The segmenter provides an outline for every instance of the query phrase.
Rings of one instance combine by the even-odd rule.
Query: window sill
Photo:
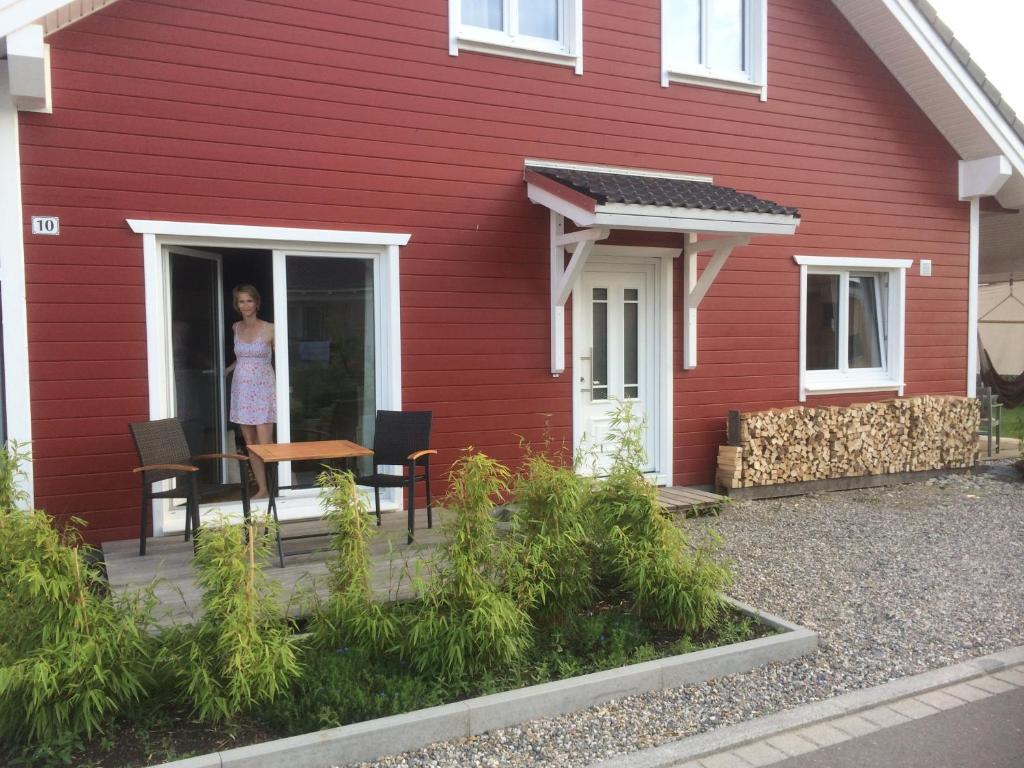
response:
[[[850,393],[885,391],[893,391],[902,392],[904,385],[899,382],[891,380],[857,381],[850,380],[846,381],[835,380],[831,382],[814,383],[805,381],[803,388],[805,394],[809,396]]]
[[[760,96],[762,101],[767,100],[767,84],[754,82],[744,79],[669,70],[663,73],[662,84],[666,88],[671,83],[679,83],[724,90],[728,90],[751,94]]]
[[[515,58],[544,63],[570,67],[574,68],[576,74],[582,74],[582,58],[575,54],[537,48],[526,45],[511,43],[501,43],[460,35],[452,49],[451,55],[457,55],[462,50],[493,55]]]

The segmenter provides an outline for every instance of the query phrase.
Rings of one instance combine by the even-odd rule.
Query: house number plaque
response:
[[[53,216],[34,216],[31,218],[32,232],[33,235],[59,235],[60,228],[59,217]]]

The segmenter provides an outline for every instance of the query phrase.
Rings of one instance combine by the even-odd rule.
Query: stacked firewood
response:
[[[796,407],[749,413],[730,413],[729,444],[719,448],[717,481],[721,487],[738,488],[837,478],[974,466],[977,455],[978,400],[949,396],[923,396],[858,404],[848,406]]]

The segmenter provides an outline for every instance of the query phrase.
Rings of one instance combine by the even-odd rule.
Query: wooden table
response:
[[[280,462],[301,461],[320,461],[343,460],[350,461],[360,457],[374,455],[372,450],[348,440],[329,440],[293,443],[256,444],[247,446],[249,451],[264,461],[267,469],[268,495],[268,509],[271,513],[275,522],[277,545],[280,564],[284,568],[283,539],[280,529],[276,503],[279,487],[278,466]],[[288,538],[308,538],[317,534],[307,534]]]

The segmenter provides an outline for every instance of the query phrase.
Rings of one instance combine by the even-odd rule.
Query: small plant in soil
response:
[[[508,564],[507,547],[498,538],[492,512],[507,490],[510,473],[500,463],[480,453],[468,453],[454,463],[449,478],[449,493],[445,501],[450,517],[444,526],[445,542],[438,550],[433,562],[435,575],[422,589],[416,610],[403,633],[402,655],[418,672],[435,674],[442,680],[450,681],[481,674],[496,666],[507,666],[520,660],[529,646],[531,622],[528,614],[504,587],[502,571]]]
[[[699,632],[713,624],[722,607],[721,592],[730,582],[730,572],[713,559],[714,538],[704,547],[692,547],[684,530],[675,524],[659,501],[656,488],[643,477],[642,470],[646,465],[642,438],[643,426],[626,403],[614,413],[608,439],[616,446],[613,464],[608,477],[596,487],[589,500],[595,526],[601,573],[607,575],[607,588],[627,601],[636,614],[652,622],[687,632]]]
[[[35,511],[0,514],[0,595],[4,596],[0,623],[0,746],[37,760],[59,759],[82,740],[100,732],[113,716],[136,707],[152,684],[151,668],[160,651],[147,630],[149,626],[149,603],[144,600],[105,598],[100,572],[84,555],[78,531],[69,527],[60,532],[46,513]]]
[[[371,583],[371,558],[369,546],[370,530],[368,505],[359,492],[352,473],[327,470],[318,477],[325,518],[332,533],[331,547],[335,557],[328,562],[330,598],[314,612],[310,627],[314,642],[320,648],[355,648],[366,650],[391,648],[396,639],[397,623],[389,605],[374,601]]]
[[[202,721],[215,723],[227,721],[261,703],[274,700],[288,691],[290,683],[300,672],[298,641],[278,604],[275,588],[263,571],[262,564],[269,559],[273,537],[273,521],[265,517],[254,517],[244,525],[233,525],[224,520],[215,525],[204,525],[199,534],[195,563],[202,590],[202,616],[194,628],[182,631],[180,644],[168,643],[175,657],[174,669],[185,700],[191,702],[196,717]]]

